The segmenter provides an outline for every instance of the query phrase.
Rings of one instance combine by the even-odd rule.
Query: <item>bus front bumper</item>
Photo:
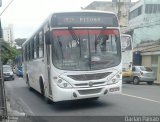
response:
[[[81,99],[92,98],[99,97],[103,96],[107,94],[117,94],[121,93],[122,89],[121,90],[122,83],[120,80],[118,83],[104,86],[94,87],[84,88],[80,88],[64,89],[57,86],[56,87],[53,91],[54,95],[53,96],[53,101],[55,102],[69,100],[74,100]]]

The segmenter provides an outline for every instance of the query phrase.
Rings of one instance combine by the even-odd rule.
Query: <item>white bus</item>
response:
[[[132,73],[132,65],[133,59],[132,44],[132,37],[130,35],[126,34],[121,34],[121,42],[122,46],[121,44],[122,54],[122,73],[123,81],[128,82],[130,81],[126,80],[131,77]]]
[[[119,24],[117,17],[114,13],[109,12],[89,11],[81,11],[79,12],[73,12],[55,13],[50,16],[43,24],[22,46],[23,50],[23,62],[24,78],[30,89],[34,89],[43,95],[47,102],[51,101],[55,102],[67,100],[72,100],[90,98],[98,98],[103,95],[108,94],[121,93],[122,79],[121,49]]]

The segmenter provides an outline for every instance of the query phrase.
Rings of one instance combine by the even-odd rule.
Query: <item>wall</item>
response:
[[[149,56],[143,55],[142,58],[142,65],[145,66],[151,67],[151,56]]]
[[[158,64],[157,77],[157,83],[159,83],[160,85],[160,54],[158,57]]]
[[[8,25],[8,27],[4,27],[3,30],[3,37],[5,41],[11,44],[11,46],[14,46],[14,42],[13,29],[13,25]]]
[[[142,13],[142,14],[130,20],[129,19],[129,23],[128,28],[133,29],[134,29],[133,36],[132,34],[133,38],[133,47],[136,47],[138,43],[139,44],[142,41],[154,40],[155,41],[159,39],[160,39],[160,33],[159,35],[160,29],[160,13],[159,13],[157,8],[156,12],[157,10],[157,13],[146,14],[145,11],[146,4],[160,4],[160,0],[142,0],[140,1],[136,4],[130,8],[130,12],[134,10],[140,6],[143,6]]]

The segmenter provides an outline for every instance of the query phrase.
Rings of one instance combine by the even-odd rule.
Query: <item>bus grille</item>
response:
[[[82,87],[89,87],[89,84],[87,83],[81,83],[79,84],[75,84],[75,86]],[[104,85],[105,81],[101,82],[93,82],[93,86],[98,85]]]
[[[96,80],[104,78],[111,74],[113,72],[107,72],[105,73],[100,73],[94,74],[90,74],[76,75],[69,75],[67,76],[75,80],[80,81],[92,80]]]
[[[3,73],[4,76],[10,76],[10,73]]]
[[[82,90],[78,90],[79,94],[81,95],[94,94],[101,92],[101,89],[103,88],[99,88],[97,89]]]

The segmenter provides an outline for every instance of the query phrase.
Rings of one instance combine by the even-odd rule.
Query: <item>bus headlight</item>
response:
[[[107,85],[114,84],[118,82],[119,82],[119,81],[121,77],[121,75],[119,73],[117,74],[108,80]]]
[[[72,87],[68,82],[63,79],[58,79],[57,84],[60,88],[72,88]]]

